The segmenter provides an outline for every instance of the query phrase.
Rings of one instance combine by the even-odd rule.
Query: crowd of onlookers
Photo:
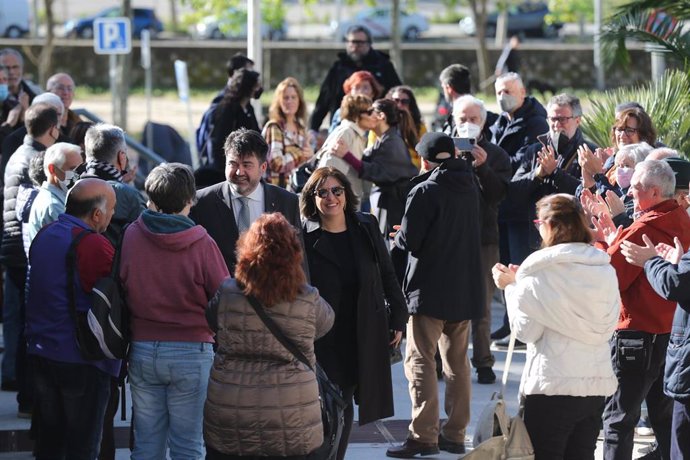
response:
[[[505,347],[511,338],[528,352],[519,392],[521,410],[537,459],[592,459],[603,423],[605,460],[630,459],[643,402],[657,442],[645,458],[690,459],[690,348],[688,258],[690,243],[690,163],[658,137],[652,119],[636,101],[622,101],[612,115],[611,145],[596,146],[580,130],[583,112],[579,98],[566,93],[553,95],[545,106],[525,91],[516,54],[500,61],[494,88],[500,113],[491,113],[473,93],[469,68],[452,63],[438,74],[443,97],[453,109],[439,132],[427,132],[413,89],[403,84],[387,55],[374,49],[368,29],[356,26],[348,30],[346,47],[326,75],[310,119],[300,82],[289,76],[276,86],[265,125],[260,126],[251,103],[264,89],[250,58],[236,54],[228,63],[228,82],[206,111],[196,136],[203,166],[196,171],[180,163],[162,163],[147,175],[143,192],[133,187],[124,131],[115,125],[86,123],[71,111],[75,82],[63,72],[49,78],[46,92],[23,79],[23,57],[15,49],[0,50],[1,139],[3,190],[3,228],[0,262],[4,266],[2,391],[17,391],[18,416],[31,417],[36,459],[114,459],[113,420],[126,377],[132,394],[132,459],[192,458],[307,459],[324,441],[315,366],[317,362],[345,399],[344,424],[333,458],[344,460],[357,404],[359,425],[394,415],[390,354],[406,339],[404,365],[412,407],[408,438],[385,454],[400,459],[446,452],[463,454],[470,417],[472,366],[479,384],[495,383],[493,347]],[[85,360],[76,339],[96,281],[110,273],[115,260],[128,309],[131,346],[126,360]],[[490,331],[494,285],[504,291],[505,317],[499,330]],[[312,365],[303,364],[264,324],[261,309]],[[445,380],[445,420],[441,423],[438,378]],[[330,114],[329,130],[319,129]]]

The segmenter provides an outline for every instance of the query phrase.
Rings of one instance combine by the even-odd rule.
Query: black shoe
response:
[[[438,445],[434,443],[424,443],[411,439],[407,439],[402,445],[387,449],[386,456],[396,458],[412,458],[418,455],[423,455],[421,456],[440,454]]]
[[[448,452],[456,454],[464,454],[466,450],[464,443],[459,443],[448,440],[439,433],[438,441],[438,445],[439,449]]]
[[[493,345],[498,348],[502,348],[506,349],[509,347],[510,337],[511,336],[509,336],[499,340],[493,341]],[[515,342],[515,349],[518,350],[525,350],[526,348],[526,344],[516,339]]]
[[[493,384],[496,380],[496,376],[491,367],[478,367],[477,370],[477,382],[480,384]]]
[[[510,331],[511,332],[509,327],[504,325],[495,331],[490,334],[490,338],[493,340],[499,340],[504,338],[510,335]]]

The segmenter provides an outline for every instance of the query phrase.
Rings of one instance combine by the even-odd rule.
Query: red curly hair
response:
[[[263,214],[256,220],[247,231],[240,236],[237,245],[237,262],[235,272],[235,277],[244,288],[245,295],[251,295],[255,297],[263,304],[268,307],[284,302],[290,302],[295,300],[306,280],[302,265],[303,256],[297,230],[279,213]]]

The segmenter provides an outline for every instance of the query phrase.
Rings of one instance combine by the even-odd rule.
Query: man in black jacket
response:
[[[457,135],[475,140],[472,150],[466,153],[471,154],[472,167],[480,192],[481,226],[481,247],[482,271],[486,285],[486,296],[483,304],[484,312],[482,319],[472,320],[472,365],[477,369],[477,379],[480,384],[491,384],[495,382],[496,376],[492,369],[495,360],[490,350],[491,306],[493,295],[492,267],[499,261],[498,206],[506,195],[511,178],[512,171],[508,154],[500,147],[491,143],[484,135],[484,128],[487,117],[487,111],[482,101],[470,95],[465,95],[455,99],[452,114]]]
[[[518,170],[527,147],[537,142],[537,136],[546,133],[549,129],[546,120],[546,110],[535,98],[526,95],[526,91],[520,76],[512,71],[498,77],[495,83],[495,94],[502,112],[491,128],[492,136],[491,142],[503,148],[509,155],[513,174]],[[530,240],[530,225],[526,215],[520,210],[512,210],[505,201],[499,206],[499,243],[501,263],[519,265],[536,248],[537,240]],[[492,338],[500,339],[509,335],[510,331],[506,314],[503,327],[491,334]]]
[[[542,197],[555,193],[565,193],[574,195],[577,188],[581,181],[581,170],[577,156],[577,149],[584,144],[593,152],[598,146],[585,140],[580,128],[582,110],[579,98],[564,93],[553,96],[547,105],[549,131],[539,137],[539,141],[529,146],[526,150],[522,161],[511,181],[506,206],[521,213],[528,223],[535,218],[536,202]],[[539,236],[535,228],[533,240]]]
[[[395,237],[395,247],[408,252],[408,264],[403,285],[410,317],[407,327],[407,342],[405,372],[408,379],[412,404],[412,419],[408,438],[403,445],[388,449],[387,457],[409,458],[419,455],[432,455],[439,452],[439,448],[454,453],[463,453],[466,428],[470,420],[470,370],[467,355],[470,321],[482,317],[485,291],[482,277],[479,195],[471,167],[464,159],[455,157],[456,150],[451,137],[441,133],[427,133],[416,148],[423,160],[440,163],[427,180],[415,186],[408,196],[405,213],[400,228]],[[439,399],[434,356],[438,344],[446,382],[445,401],[448,418],[439,431]]]
[[[344,95],[343,84],[346,79],[355,72],[363,70],[371,73],[384,88],[384,95],[390,89],[395,86],[401,85],[401,81],[388,55],[372,48],[372,41],[370,31],[365,27],[358,24],[349,28],[346,35],[346,51],[338,53],[338,59],[331,67],[324,81],[321,86],[319,95],[315,105],[310,123],[310,130],[318,132],[324,119],[327,114],[332,114],[339,108]]]

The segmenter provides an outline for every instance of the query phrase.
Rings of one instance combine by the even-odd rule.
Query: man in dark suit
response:
[[[301,226],[297,195],[275,186],[265,183],[261,179],[267,169],[267,160],[268,146],[262,136],[258,132],[241,128],[230,134],[224,145],[226,161],[226,181],[197,191],[197,203],[190,212],[190,217],[198,224],[202,225],[216,242],[220,249],[230,273],[234,272],[236,262],[235,245],[240,233],[245,231],[262,213],[281,212],[294,227],[300,230]]]

